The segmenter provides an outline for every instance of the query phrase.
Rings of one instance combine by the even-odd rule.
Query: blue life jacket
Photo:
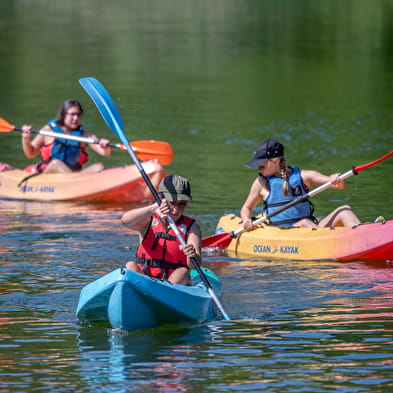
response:
[[[52,145],[50,159],[58,159],[65,163],[73,171],[81,169],[82,165],[87,161],[88,157],[87,153],[80,146],[80,142],[56,137]],[[58,124],[57,120],[54,119],[50,121],[49,120],[48,124],[54,132],[64,134],[66,133],[63,130]],[[76,129],[72,130],[71,135],[76,136],[83,136],[83,126],[81,125]]]
[[[265,205],[264,210],[268,215],[282,207],[282,206],[307,193],[309,189],[304,185],[299,168],[295,167],[288,167],[293,170],[287,180],[289,184],[288,191],[288,196],[285,195],[283,190],[284,178],[273,176],[265,178],[269,186],[270,192],[268,197],[264,203]],[[313,207],[310,201],[306,200],[293,206],[274,216],[269,220],[271,225],[282,227],[290,227],[294,223],[303,218],[308,218],[314,221],[313,212]]]

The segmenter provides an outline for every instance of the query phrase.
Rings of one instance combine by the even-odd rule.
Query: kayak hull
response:
[[[128,331],[138,329],[153,328],[160,325],[189,322],[199,322],[217,319],[219,315],[219,311],[198,274],[195,270],[191,270],[192,278],[192,286],[179,285],[148,277],[124,268],[120,268],[85,286],[81,291],[76,313],[77,317],[82,321],[89,322],[102,322],[114,328]],[[203,269],[217,296],[221,295],[221,285],[214,273],[207,269]]]
[[[8,167],[3,165],[4,170],[0,171],[0,198],[48,201],[87,201],[136,202],[153,199],[152,195],[140,174],[136,165],[130,165],[106,169],[100,172],[76,172],[61,174],[40,174],[27,178],[30,174],[22,170]],[[161,179],[165,177],[166,173],[162,166],[156,161],[147,161],[142,164],[154,187],[158,187]]]
[[[393,220],[374,223],[366,223],[353,227],[317,228],[280,228],[263,225],[257,229],[249,232],[244,232],[232,240],[228,247],[228,254],[238,256],[254,256],[272,259],[273,258],[299,260],[340,260],[344,261],[359,260],[393,261]],[[242,227],[241,218],[232,214],[221,217],[216,228],[216,233],[230,233]]]

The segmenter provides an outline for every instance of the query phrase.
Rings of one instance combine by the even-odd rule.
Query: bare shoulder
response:
[[[303,169],[299,172],[301,172],[301,176],[303,179],[304,180],[312,180],[316,177],[320,175],[321,175],[318,171],[305,169]]]
[[[143,218],[137,222],[135,222],[128,224],[123,221],[123,224],[128,227],[131,233],[138,235],[142,238],[145,236],[149,228],[150,224],[150,219]]]
[[[46,124],[40,129],[46,131],[52,131],[53,133],[53,130],[50,126],[49,124]]]
[[[254,192],[260,193],[263,191],[268,189],[268,184],[264,176],[258,176],[254,181],[251,187],[251,190]]]
[[[259,176],[255,179],[254,183],[255,183],[259,184],[262,188],[263,187],[267,185],[267,181],[265,177],[263,176]]]
[[[83,132],[82,136],[88,138],[98,139],[96,135],[91,132],[84,129]]]
[[[320,185],[329,180],[329,177],[315,170],[301,170],[301,176],[304,183],[309,187],[314,184],[315,185]]]
[[[195,220],[192,224],[190,228],[190,232],[192,232],[198,235],[202,234],[201,233],[201,230],[199,225],[197,221]]]
[[[34,139],[35,143],[37,143],[40,145],[53,143],[54,137],[49,136],[41,134],[37,134]],[[49,125],[46,125],[40,129],[42,131],[46,131],[53,132]]]

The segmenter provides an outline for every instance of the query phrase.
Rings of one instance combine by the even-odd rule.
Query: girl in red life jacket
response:
[[[102,156],[109,156],[111,153],[111,149],[108,145],[110,140],[104,139],[100,139],[90,132],[83,130],[81,123],[81,117],[83,113],[83,108],[77,100],[69,99],[64,102],[60,109],[56,120],[50,122],[41,129],[43,131],[55,132],[95,139],[100,144],[92,143],[75,142],[71,143],[63,139],[40,134],[36,135],[34,139],[30,141],[31,131],[32,127],[27,125],[22,126],[22,146],[26,157],[31,158],[37,156],[40,152],[44,153],[43,162],[28,169],[30,172],[59,173],[65,173],[80,170],[86,172],[96,172],[104,169],[103,163],[95,163],[85,168],[81,169],[82,164],[86,163],[87,157],[85,150],[87,146],[96,153]]]
[[[136,259],[127,263],[125,268],[147,275],[178,284],[188,285],[190,281],[189,271],[192,267],[191,257],[195,258],[200,265],[201,261],[201,230],[195,220],[183,214],[188,202],[192,202],[190,187],[188,180],[178,175],[166,176],[161,182],[158,189],[163,201],[159,207],[157,203],[140,208],[130,210],[122,216],[122,223],[130,228],[132,232],[139,235],[140,244],[136,253]],[[165,218],[169,213],[187,243],[183,248]]]

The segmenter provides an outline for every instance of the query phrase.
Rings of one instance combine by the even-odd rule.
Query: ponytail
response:
[[[285,196],[289,196],[289,185],[288,181],[287,170],[286,161],[284,156],[283,155],[280,159],[280,166],[281,176],[284,180],[283,187],[283,191]]]

